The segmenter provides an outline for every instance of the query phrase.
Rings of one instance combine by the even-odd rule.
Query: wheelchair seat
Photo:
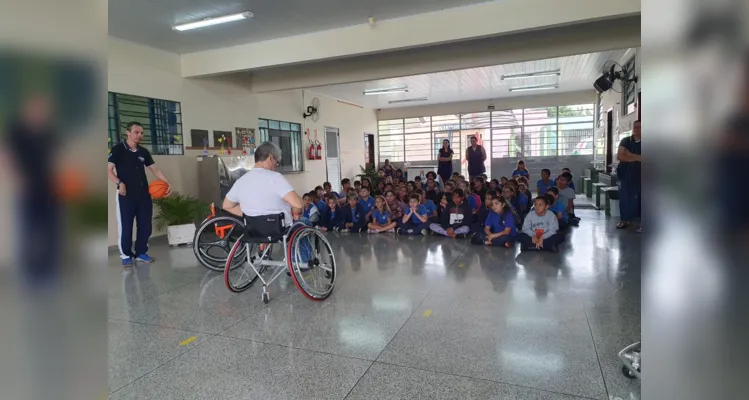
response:
[[[282,242],[285,236],[288,232],[289,228],[284,225],[284,213],[274,214],[256,216],[250,216],[244,215],[244,219],[245,225],[243,235],[241,241],[248,243],[257,243],[261,244]]]

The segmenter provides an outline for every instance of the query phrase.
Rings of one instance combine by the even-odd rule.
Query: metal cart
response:
[[[630,379],[641,379],[641,342],[637,342],[630,345],[621,350],[618,354],[619,359],[621,360],[623,364],[622,371],[625,376]]]

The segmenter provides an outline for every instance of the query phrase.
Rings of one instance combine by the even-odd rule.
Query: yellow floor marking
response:
[[[427,309],[423,314],[424,317],[428,317],[432,315],[432,311],[431,309]]]
[[[197,337],[196,336],[192,336],[188,338],[179,343],[179,346],[185,346],[191,343],[197,339]]]
[[[458,268],[463,268],[467,266],[465,263],[460,263],[458,266]]]

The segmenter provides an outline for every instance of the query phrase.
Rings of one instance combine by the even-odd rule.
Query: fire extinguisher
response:
[[[315,160],[316,158],[316,147],[314,143],[310,140],[309,142],[308,157],[309,160]]]
[[[316,141],[316,158],[317,160],[321,160],[322,158],[322,147],[320,142],[318,141]]]

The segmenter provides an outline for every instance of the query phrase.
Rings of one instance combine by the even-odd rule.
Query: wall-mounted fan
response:
[[[609,61],[604,64],[603,71],[603,75],[594,82],[594,88],[600,93],[606,92],[607,90],[612,89],[616,92],[621,93],[613,85],[616,80],[619,80],[623,82],[638,82],[638,77],[634,75],[634,71],[626,71],[621,65],[614,61]]]
[[[307,106],[306,110],[303,114],[303,118],[311,117],[312,121],[316,123],[319,119],[320,105],[319,99],[315,96],[311,101],[310,105]]]

